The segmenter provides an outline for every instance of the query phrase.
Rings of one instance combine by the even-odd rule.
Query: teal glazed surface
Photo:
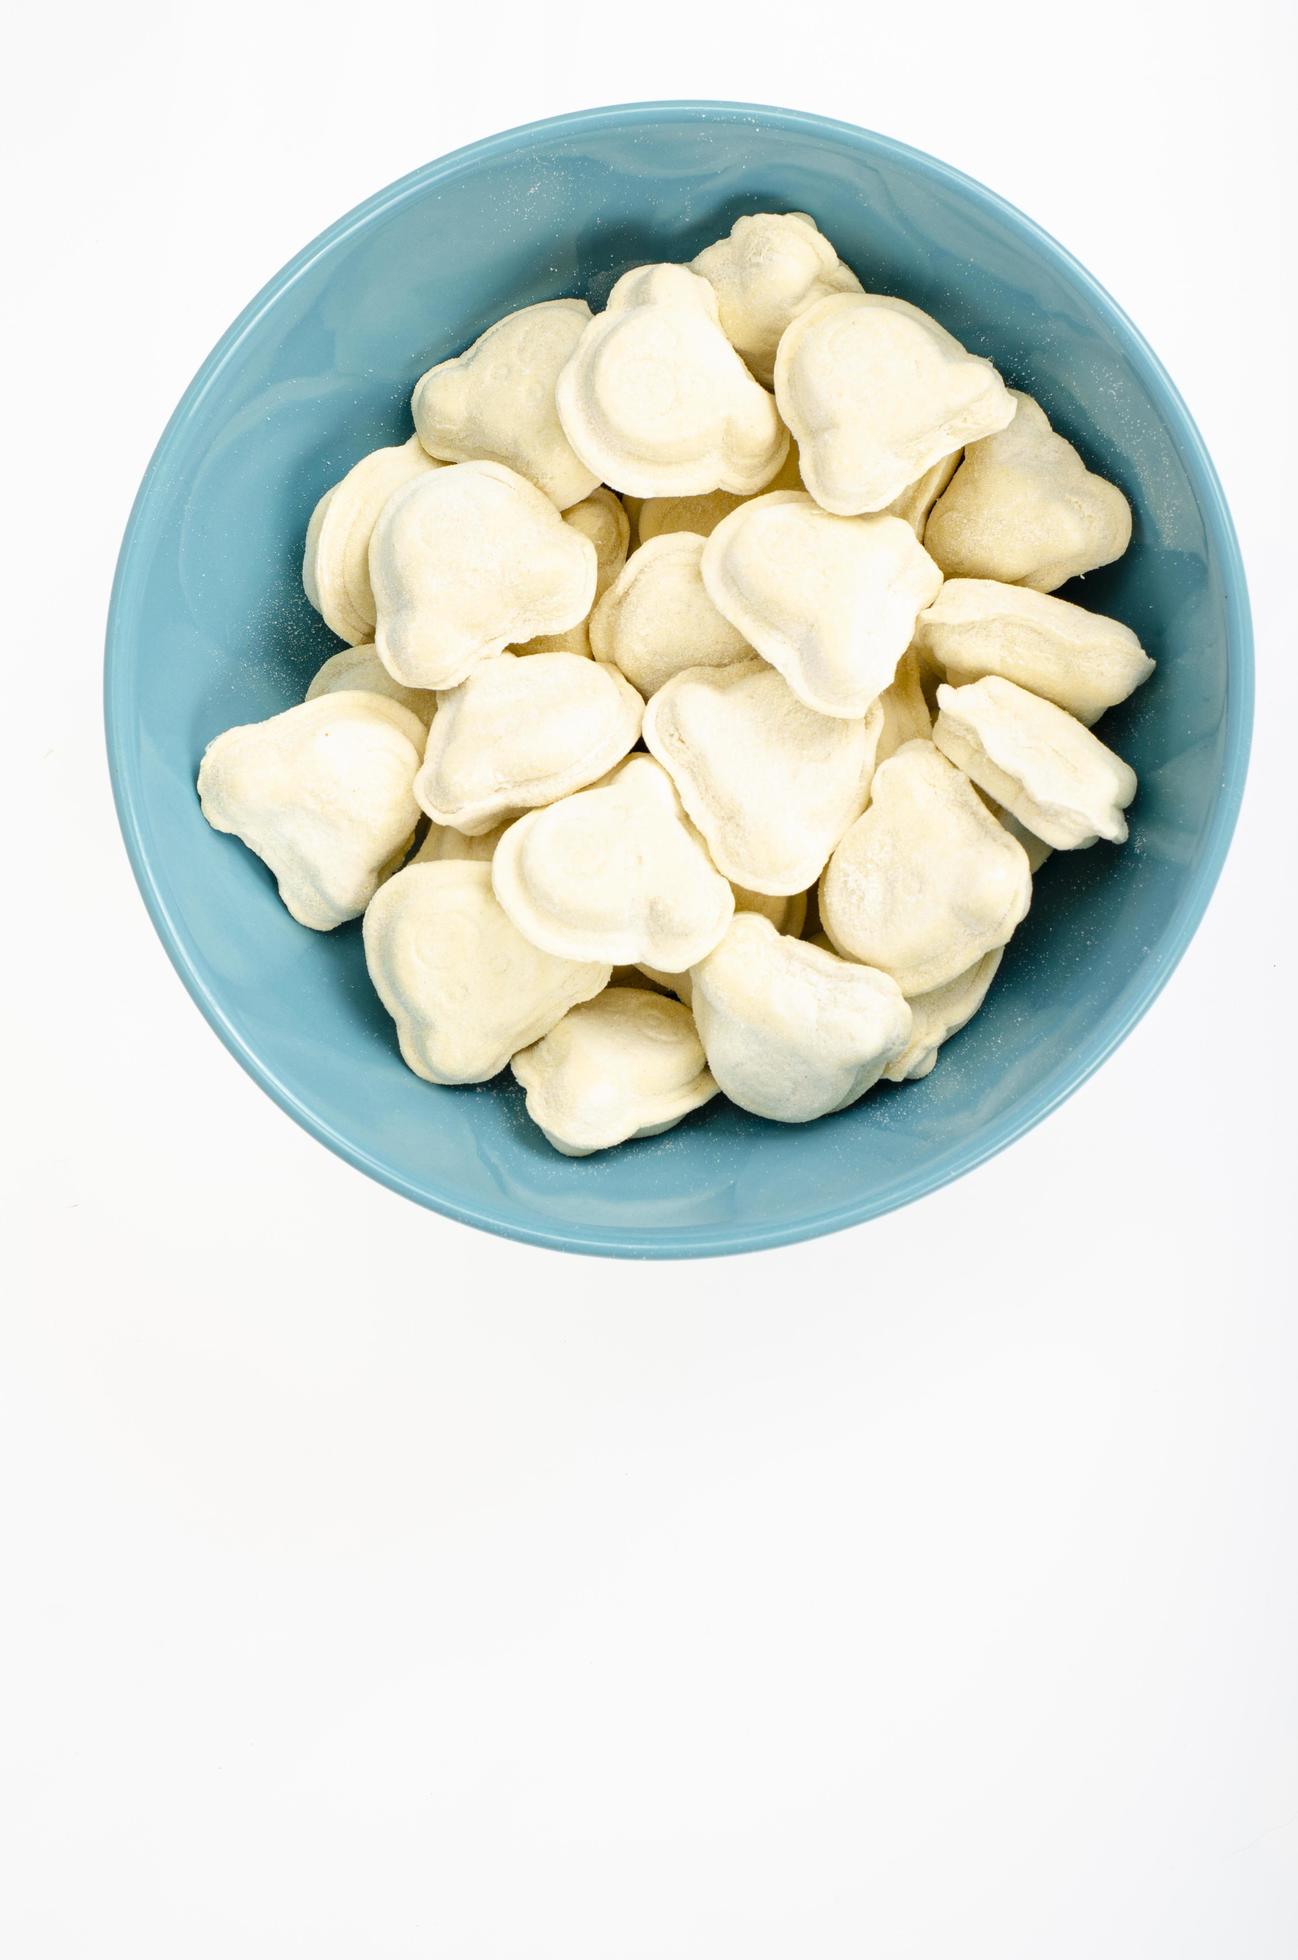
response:
[[[151,916],[187,988],[229,1049],[291,1116],[359,1169],[426,1205],[484,1228],[552,1247],[635,1256],[692,1256],[783,1244],[864,1220],[930,1192],[1016,1139],[1070,1093],[1114,1048],[1160,990],[1200,920],[1230,840],[1246,769],[1251,713],[1250,631],[1243,569],[1220,487],[1188,412],[1145,342],[1088,273],[1020,213],[957,171],[880,136],[797,112],[726,104],[673,103],[590,110],[499,135],[431,164],[365,203],[301,253],[246,309],[207,360],[168,425],[141,487],[121,552],[109,623],[106,686],[107,743],[124,837]],[[1100,727],[1141,777],[1129,844],[1052,857],[983,1011],[921,1083],[879,1089],[850,1110],[803,1128],[763,1123],[718,1102],[666,1135],[581,1161],[557,1156],[529,1123],[511,1077],[477,1089],[434,1088],[407,1071],[365,970],[359,923],[319,936],[292,922],[259,860],[202,821],[193,782],[204,745],[221,730],[289,707],[336,643],[300,590],[302,539],[313,503],[364,452],[407,437],[412,383],[505,312],[541,298],[583,293],[598,307],[618,273],[642,261],[687,259],[745,212],[771,208],[811,212],[867,286],[915,301],[1037,399],[1092,466],[1122,484],[1135,509],[1135,540],[1125,559],[1063,592],[1129,623],[1160,664],[1153,680]]]

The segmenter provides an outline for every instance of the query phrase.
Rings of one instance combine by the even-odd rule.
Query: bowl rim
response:
[[[1005,198],[938,158],[887,135],[809,111],[734,101],[680,99],[604,105],[531,121],[473,141],[409,172],[356,205],[308,243],[263,285],[216,342],[170,415],[143,475],[123,535],[108,610],[104,674],[105,735],[114,803],[133,874],[161,944],[193,1001],[229,1052],[286,1114],[338,1156],[389,1189],[450,1218],[516,1241],[568,1252],[639,1258],[684,1258],[758,1251],[823,1236],[913,1203],[1011,1146],[1081,1087],[1114,1051],[1157,999],[1196,931],[1216,886],[1236,824],[1248,768],[1254,708],[1253,634],[1243,559],[1223,489],[1203,438],[1176,386],[1144,337],[1103,285],[1053,236]],[[1014,1113],[954,1150],[939,1152],[897,1190],[863,1191],[858,1198],[780,1225],[677,1226],[651,1233],[599,1225],[540,1227],[499,1210],[462,1204],[427,1189],[360,1147],[322,1118],[278,1077],[235,1028],[205,977],[202,957],[164,898],[151,863],[143,820],[144,800],[127,727],[130,649],[124,625],[146,562],[151,520],[182,430],[215,380],[265,313],[308,268],[353,233],[440,181],[541,136],[610,130],[680,118],[754,120],[779,130],[816,132],[847,139],[864,155],[908,160],[991,212],[1058,264],[1118,326],[1126,353],[1162,413],[1196,484],[1201,512],[1222,558],[1226,583],[1227,645],[1226,743],[1222,774],[1199,862],[1144,974],[1091,1029],[1067,1073],[1028,1095]]]

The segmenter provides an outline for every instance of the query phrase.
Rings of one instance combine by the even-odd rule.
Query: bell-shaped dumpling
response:
[[[795,319],[781,341],[774,371],[779,410],[798,444],[802,477],[809,492],[824,509],[842,515],[880,511],[909,490],[928,470],[965,445],[1004,428],[1014,415],[1015,401],[988,360],[971,355],[930,316],[903,300],[878,294],[831,295]]]
[[[1057,704],[1090,727],[1107,709],[1125,699],[1153,673],[1155,665],[1132,630],[1120,622],[1036,590],[989,579],[950,578],[916,624],[916,643],[956,687],[995,674]]]
[[[539,950],[513,927],[493,895],[490,863],[450,860],[411,864],[387,882],[368,907],[364,925],[364,949],[371,978],[383,1004],[396,1023],[402,1057],[414,1072],[430,1082],[449,1084],[487,1081],[507,1066],[513,1055],[548,1032],[571,1007],[596,995],[609,981],[607,963],[570,961]]]
[[[434,366],[420,378],[411,401],[417,435],[430,455],[450,462],[495,461],[519,473],[563,510],[589,496],[600,479],[575,456],[560,425],[555,404],[555,385],[592,315],[584,299],[562,298],[524,307],[495,322],[463,354]]]
[[[717,944],[734,911],[731,887],[715,868],[698,833],[685,816],[670,777],[652,757],[636,755],[619,766],[606,781],[520,819],[507,830],[492,860],[494,886],[501,904],[519,929],[537,945],[569,959],[607,961],[610,966],[643,963],[668,972],[682,972]]]
[[[658,264],[629,270],[614,286],[605,311],[592,319],[558,380],[556,399],[562,427],[574,450],[597,476],[616,490],[642,498],[723,490],[749,495],[768,482],[784,460],[789,439],[770,394],[753,379],[721,330],[715,293],[707,281],[680,265]]]
[[[583,1156],[636,1138],[661,1134],[718,1093],[688,1008],[642,986],[611,986],[595,998],[570,1010],[544,1038],[513,1057],[513,1074],[526,1091],[526,1111],[556,1149],[567,1156]]]
[[[207,745],[197,776],[203,814],[215,829],[236,835],[265,862],[277,880],[281,898],[295,920],[325,932],[363,913],[383,876],[404,856],[420,814],[412,789],[426,737],[423,725],[405,706],[374,693],[337,692],[306,702],[264,721],[231,728]]]
[[[751,891],[783,896],[803,893],[815,881],[837,842],[866,807],[882,715],[876,706],[868,717],[849,721],[818,714],[799,701],[776,670],[755,656],[723,668],[691,668],[675,676],[651,699],[644,721],[645,744],[672,777],[686,811],[707,842],[713,861],[728,878]]]
[[[722,1092],[743,1109],[775,1121],[801,1124],[845,1107],[866,1092],[908,1044],[912,1015],[898,987],[887,975],[777,932],[770,922],[754,913],[737,914],[717,949],[692,969],[692,1007],[710,1070]]]
[[[779,670],[801,700],[820,714],[859,719],[888,685],[911,640],[917,614],[937,596],[942,576],[904,520],[885,515],[849,519],[829,515],[803,492],[774,492],[745,504],[719,525],[703,548],[702,577],[712,602],[754,649]]]
[[[820,885],[820,918],[840,953],[891,974],[907,997],[944,985],[1009,939],[1031,903],[1031,876],[1024,851],[990,813],[968,780],[929,742],[907,744],[876,770],[869,808],[848,831],[832,855]]]
[[[997,580],[1049,593],[1073,577],[1120,558],[1131,540],[1132,520],[1128,501],[1119,487],[1088,471],[1074,446],[1053,430],[1044,412],[1032,398],[1013,390],[1017,412],[1008,427],[968,446],[962,463],[933,510],[925,530],[926,547],[948,577]]]
[[[817,301],[838,292],[861,292],[860,283],[810,217],[803,213],[741,215],[728,236],[707,247],[692,260],[692,269],[709,280],[717,295],[722,329],[760,382],[772,386],[777,347],[789,323]]]
[[[640,696],[615,668],[563,652],[520,658],[507,652],[478,666],[459,686],[443,693],[415,788],[419,804],[434,821],[473,834],[489,830],[521,813],[553,802],[598,780],[630,751],[639,737],[643,708]]]
[[[375,645],[388,672],[408,687],[447,689],[460,683],[480,661],[539,633],[559,632],[585,618],[593,601],[597,568],[591,540],[565,522],[548,498],[512,470],[494,462],[454,464],[409,484],[386,504],[371,539],[370,568],[378,611]]]
[[[726,665],[749,654],[751,650],[738,629],[717,610],[704,584],[701,569],[704,539],[684,531],[659,536],[633,553],[591,615],[590,644],[597,660],[613,662],[645,699],[686,667]]]
[[[1136,794],[1137,778],[1127,763],[1066,711],[997,676],[989,676],[963,687],[939,686],[934,740],[944,755],[1039,838],[1057,849],[1085,848],[1101,838],[1121,844],[1129,833],[1123,813]]]

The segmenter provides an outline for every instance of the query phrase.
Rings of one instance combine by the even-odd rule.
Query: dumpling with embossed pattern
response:
[[[897,985],[886,974],[842,958],[808,942],[780,935],[769,921],[752,912],[737,915],[719,946],[692,970],[692,1008],[710,1070],[722,1091],[741,1108],[774,1121],[800,1124],[844,1108],[864,1094],[907,1045],[912,1015]]]
[[[425,727],[405,706],[374,693],[337,692],[295,706],[262,722],[233,727],[209,743],[199,768],[197,788],[204,816],[214,829],[238,836],[273,872],[285,907],[301,924],[325,932],[363,913],[382,878],[406,853],[419,817],[412,787],[424,745]]]
[[[549,499],[514,471],[490,461],[450,465],[407,485],[386,503],[370,543],[370,567],[377,607],[375,645],[387,670],[406,686],[447,690],[462,681],[481,661],[541,632],[559,632],[585,618],[593,601],[597,572],[596,552],[590,539],[565,522]]]
[[[608,963],[570,961],[540,950],[514,928],[493,895],[491,864],[463,860],[410,864],[385,885],[366,910],[363,934],[366,959],[373,985],[396,1024],[402,1057],[416,1074],[440,1085],[487,1081],[507,1066],[513,1055],[548,1032],[571,1007],[596,995],[608,983]]]
[[[493,858],[494,888],[502,906],[518,927],[535,944],[565,958],[606,960],[610,965],[645,964],[670,972],[682,972],[718,943],[735,908],[730,885],[715,868],[697,831],[685,815],[669,774],[650,756],[634,755],[618,767],[606,781],[520,819],[507,830]]]
[[[794,321],[781,340],[775,366],[775,391],[781,415],[798,443],[803,482],[822,508],[843,516],[879,511],[903,495],[929,470],[963,446],[1004,428],[1014,415],[1015,403],[990,361],[972,355],[927,313],[901,299],[879,294],[849,293],[824,298]]]
[[[721,330],[716,295],[707,281],[680,265],[656,264],[629,270],[614,285],[604,312],[593,317],[557,382],[556,402],[564,433],[583,462],[613,489],[643,498],[723,490],[747,495],[766,484],[784,461],[789,439],[770,394],[755,381]]]
[[[938,595],[942,576],[904,520],[887,515],[845,519],[828,514],[803,492],[773,492],[743,505],[717,527],[703,548],[702,579],[714,606],[785,679],[804,704],[823,715],[860,718],[890,683],[911,640],[918,613]]]
[[[428,454],[449,462],[495,461],[515,470],[564,510],[588,497],[600,479],[577,458],[562,430],[555,405],[555,385],[592,315],[582,299],[560,298],[524,307],[495,322],[464,353],[428,369],[415,387],[411,407],[417,433]]]
[[[846,834],[831,857],[819,887],[822,925],[841,954],[891,974],[908,998],[946,984],[1008,939],[1029,908],[1032,878],[1023,849],[996,820],[965,776],[932,743],[916,741],[905,746],[875,771],[870,806]]]
[[[549,1034],[514,1057],[511,1071],[526,1091],[526,1111],[558,1152],[581,1157],[635,1138],[659,1135],[717,1095],[689,1009],[644,987],[612,986],[590,1001],[571,1009]]]
[[[634,552],[592,613],[590,625],[591,648],[597,660],[613,662],[646,700],[685,667],[726,665],[752,652],[740,631],[716,608],[701,575],[704,539],[683,531],[657,537]]]
[[[860,282],[810,217],[803,213],[759,213],[738,218],[729,235],[704,249],[691,263],[693,270],[708,279],[717,294],[722,329],[758,380],[769,388],[773,381],[776,353],[782,336],[793,319],[821,299],[838,292],[861,292]]]
[[[640,734],[644,702],[617,669],[564,652],[520,658],[507,652],[478,666],[459,686],[443,693],[414,790],[421,806],[436,823],[450,825],[469,834],[486,831],[530,809],[553,803],[603,776],[633,748]]]
[[[1053,430],[1044,412],[1030,396],[1011,390],[1017,411],[1008,427],[968,446],[961,464],[933,510],[925,530],[925,545],[948,577],[998,580],[1050,593],[1071,578],[1116,560],[1126,551],[1132,532],[1131,508],[1120,488],[1088,470],[1074,446]]]
[[[720,871],[750,891],[786,897],[805,892],[818,876],[835,845],[867,805],[882,714],[876,705],[864,719],[835,719],[809,710],[766,661],[753,657],[718,669],[694,668],[678,674],[653,696],[643,720],[645,745],[671,775],[687,813],[702,834]]]

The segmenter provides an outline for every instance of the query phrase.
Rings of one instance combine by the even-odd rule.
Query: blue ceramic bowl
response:
[[[1200,920],[1229,844],[1245,776],[1251,716],[1250,629],[1242,564],[1218,480],[1187,410],[1147,345],[1093,278],[1024,216],[959,172],[883,137],[803,113],[728,104],[666,103],[592,110],[500,134],[427,166],[359,207],[296,257],[243,312],[204,364],[167,426],[140,490],[121,552],[109,623],[106,684],[107,739],[120,820],[145,902],[182,980],[226,1046],[291,1116],[359,1169],[428,1206],[485,1228],[551,1247],[637,1256],[708,1255],[787,1243],[866,1219],[935,1189],[1022,1135],[1100,1065],[1159,992]],[[1037,399],[1093,466],[1122,485],[1135,507],[1135,541],[1124,559],[1067,593],[1130,624],[1159,663],[1155,678],[1102,726],[1141,777],[1129,845],[1053,857],[982,1014],[947,1047],[933,1075],[802,1129],[767,1124],[718,1102],[667,1135],[575,1162],[555,1154],[528,1121],[512,1079],[467,1091],[427,1086],[401,1065],[392,1029],[367,980],[358,923],[322,937],[292,922],[259,860],[202,821],[193,782],[204,744],[224,728],[287,708],[336,644],[300,590],[301,541],[313,503],[364,452],[407,436],[412,382],[513,307],[573,292],[600,304],[616,276],[634,263],[687,259],[745,212],[774,208],[811,212],[868,286],[915,301]]]

